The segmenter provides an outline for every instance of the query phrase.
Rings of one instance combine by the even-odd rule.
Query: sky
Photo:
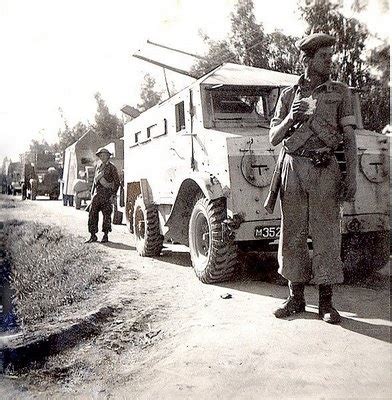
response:
[[[69,124],[93,122],[96,109],[94,94],[99,91],[112,112],[121,117],[120,108],[125,104],[136,105],[139,100],[140,86],[146,73],[152,74],[161,88],[164,83],[162,69],[132,57],[138,50],[144,55],[154,57],[185,69],[190,67],[194,59],[159,49],[146,43],[147,39],[173,47],[200,54],[206,50],[199,34],[200,29],[214,39],[223,39],[230,29],[230,16],[236,0],[45,0],[0,0],[0,160],[6,156],[18,161],[18,155],[27,150],[31,139],[55,143],[59,129],[65,127],[59,111],[60,106]],[[302,36],[306,26],[299,19],[295,0],[254,0],[256,20],[263,23],[266,32],[280,29],[285,33]],[[369,7],[363,16],[373,31],[383,38],[387,35],[387,16],[382,6],[383,0],[369,0]],[[178,90],[190,83],[189,79],[168,72],[169,81]]]

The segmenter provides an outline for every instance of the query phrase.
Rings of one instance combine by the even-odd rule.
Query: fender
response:
[[[194,173],[188,174],[186,178],[178,182],[177,183],[176,190],[174,191],[175,195],[175,202],[173,208],[175,207],[178,197],[182,190],[187,190],[187,187],[197,185],[200,190],[201,190],[205,197],[211,200],[224,196],[224,192],[222,186],[217,178],[212,174],[205,172],[192,172]]]
[[[192,173],[185,179],[179,182],[177,185],[175,200],[170,214],[165,225],[168,229],[167,235],[175,241],[187,245],[188,243],[188,223],[193,209],[195,198],[199,195],[203,195],[208,199],[213,200],[225,196],[223,189],[218,179],[211,174],[207,173]]]

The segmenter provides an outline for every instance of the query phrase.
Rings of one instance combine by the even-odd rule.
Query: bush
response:
[[[91,247],[86,246],[81,239],[64,232],[61,228],[34,222],[20,222],[15,221],[6,223],[5,227],[6,239],[5,245],[10,264],[10,285],[15,294],[14,301],[15,312],[20,323],[27,325],[31,325],[35,322],[58,315],[64,306],[86,298],[95,284],[103,280],[102,252],[97,249],[91,252]]]

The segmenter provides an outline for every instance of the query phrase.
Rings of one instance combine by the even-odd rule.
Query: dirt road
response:
[[[337,326],[329,325],[317,319],[317,289],[310,286],[306,288],[307,312],[299,317],[282,320],[275,319],[271,312],[287,296],[286,288],[274,284],[253,280],[216,285],[204,285],[197,280],[190,266],[190,259],[186,249],[174,246],[166,248],[163,255],[155,259],[139,258],[136,253],[132,237],[125,226],[115,226],[108,245],[92,244],[104,248],[112,264],[116,266],[116,277],[107,294],[107,298],[120,299],[122,308],[117,320],[108,325],[100,337],[91,339],[49,361],[49,366],[64,365],[66,370],[49,379],[34,374],[14,380],[2,379],[0,391],[0,398],[48,398],[191,399],[304,399],[391,398],[391,363],[389,295],[390,279],[387,267],[362,285],[342,285],[336,289],[335,304],[343,316],[343,323]],[[1,217],[36,220],[57,224],[73,233],[86,237],[87,213],[63,206],[61,202],[40,200],[32,203],[28,201],[14,208],[1,209]],[[120,326],[131,324],[133,337],[119,349],[109,349],[105,340],[116,332],[116,324]],[[231,298],[221,298],[229,292]]]

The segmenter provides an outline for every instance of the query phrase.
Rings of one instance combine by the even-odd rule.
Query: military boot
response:
[[[84,242],[86,243],[90,243],[97,242],[97,240],[98,240],[96,235],[95,234],[91,234],[90,238],[86,241]]]
[[[305,311],[305,304],[304,291],[305,285],[302,283],[295,283],[289,282],[288,286],[289,286],[290,295],[289,296],[280,308],[276,309],[273,314],[274,314],[276,318],[285,318],[291,316],[291,315],[300,313]]]
[[[332,285],[319,285],[319,317],[324,321],[328,323],[335,324],[341,322],[341,317],[337,310],[333,307],[332,302],[332,293],[333,295]]]
[[[102,238],[101,243],[107,243],[109,241],[108,237],[108,233],[104,233],[103,237]]]

